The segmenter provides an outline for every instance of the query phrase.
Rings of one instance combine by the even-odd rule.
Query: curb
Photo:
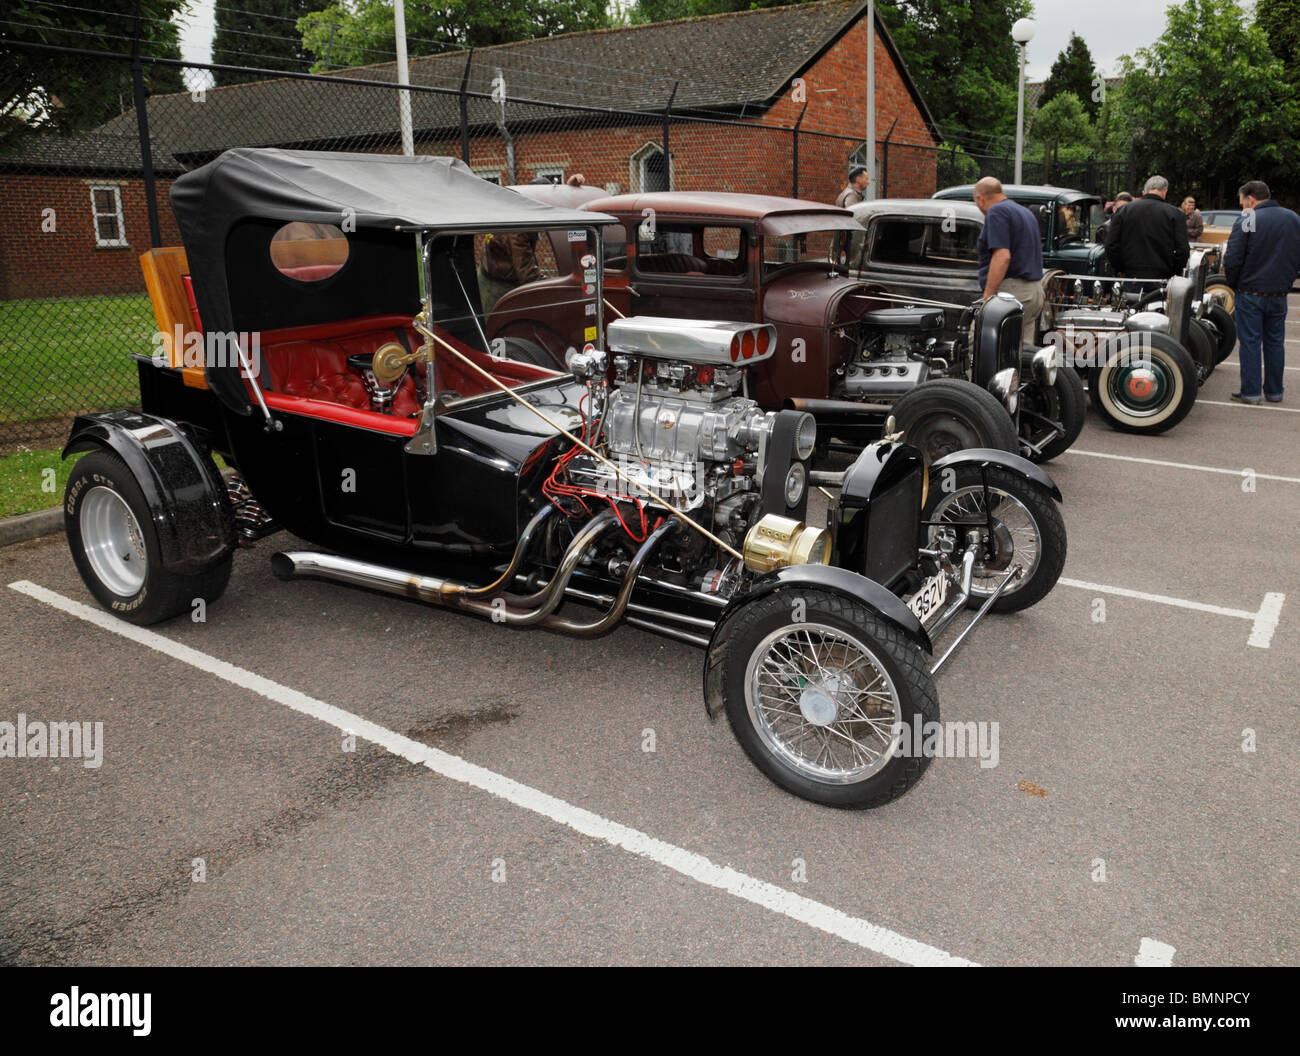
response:
[[[61,504],[51,509],[24,514],[0,520],[0,546],[5,546],[56,533],[63,533],[63,510]]]

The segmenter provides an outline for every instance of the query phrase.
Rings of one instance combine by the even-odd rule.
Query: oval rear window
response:
[[[300,282],[315,282],[333,276],[348,259],[349,246],[346,236],[334,225],[293,221],[286,224],[277,231],[271,240],[270,253],[273,264],[281,274]]]

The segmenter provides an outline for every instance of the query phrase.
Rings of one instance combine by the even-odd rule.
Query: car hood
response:
[[[865,289],[865,284],[858,280],[842,275],[829,276],[827,267],[807,267],[794,270],[768,284],[764,290],[762,309],[764,319],[771,322],[804,325],[827,325],[832,321],[838,304],[846,294]]]
[[[1106,264],[1104,246],[1094,243],[1082,245],[1066,246],[1044,255],[1045,268],[1058,268],[1072,274],[1084,274],[1099,275],[1110,274]]]

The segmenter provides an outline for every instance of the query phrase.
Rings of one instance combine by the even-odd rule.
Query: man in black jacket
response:
[[[1232,394],[1233,400],[1258,405],[1264,397],[1270,402],[1281,402],[1283,396],[1284,344],[1287,295],[1300,270],[1300,216],[1272,200],[1268,186],[1262,181],[1249,181],[1238,190],[1243,213],[1235,220],[1224,257],[1225,276],[1235,292],[1235,320],[1239,336],[1240,391]],[[1261,390],[1261,345],[1263,362],[1263,374]]]
[[[1190,251],[1185,217],[1181,211],[1165,201],[1168,190],[1168,180],[1156,174],[1146,181],[1143,196],[1117,211],[1109,222],[1105,242],[1106,256],[1116,274],[1133,278],[1166,279],[1181,272],[1186,265]]]

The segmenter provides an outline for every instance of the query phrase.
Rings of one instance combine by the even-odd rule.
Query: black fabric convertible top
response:
[[[303,322],[315,303],[323,314],[310,321],[327,321],[364,306],[364,314],[411,311],[416,279],[414,234],[540,229],[568,225],[585,228],[617,222],[607,215],[548,205],[482,179],[458,158],[304,151],[273,148],[236,148],[173,181],[170,196],[187,255],[196,301],[206,332],[227,332],[278,325],[269,319],[277,298],[285,316],[278,326]],[[292,221],[337,225],[347,231],[355,259],[332,280],[297,290],[288,281],[276,290],[263,283],[256,304],[245,304],[257,273],[270,271],[266,248],[275,226]],[[245,412],[250,408],[236,370],[207,367],[209,385],[231,406]]]
[[[273,148],[239,148],[228,150],[207,165],[179,177],[171,188],[171,201],[188,250],[218,247],[232,223],[247,217],[339,224],[346,210],[355,217],[356,226],[434,230],[483,230],[532,229],[568,223],[588,225],[614,222],[609,217],[546,205],[478,177],[459,158],[302,151]]]

